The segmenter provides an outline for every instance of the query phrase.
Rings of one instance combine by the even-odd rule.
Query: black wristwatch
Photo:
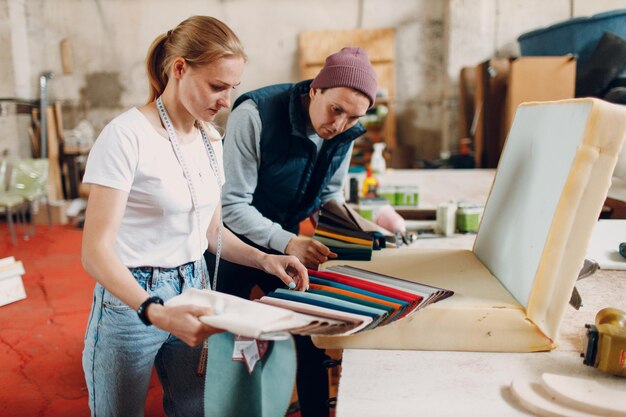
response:
[[[162,305],[165,303],[161,298],[156,296],[152,296],[147,299],[140,305],[136,311],[141,321],[147,326],[153,325],[152,323],[148,318],[146,314],[147,309],[149,305],[154,303]]]

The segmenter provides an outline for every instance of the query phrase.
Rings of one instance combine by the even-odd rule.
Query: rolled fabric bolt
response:
[[[453,202],[440,203],[436,211],[436,221],[438,233],[442,234],[446,236],[450,236],[454,234],[456,229],[456,220],[457,204]]]
[[[394,233],[404,233],[406,230],[406,224],[404,219],[389,205],[385,205],[379,209],[376,218],[376,224]]]

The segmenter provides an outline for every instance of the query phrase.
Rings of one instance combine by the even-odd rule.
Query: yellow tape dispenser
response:
[[[595,321],[595,325],[591,324],[586,324],[587,331],[586,332],[587,343],[585,352],[580,355],[584,358],[583,363],[586,365],[595,367],[602,371],[619,376],[626,377],[626,313],[616,308],[604,308],[597,313]]]

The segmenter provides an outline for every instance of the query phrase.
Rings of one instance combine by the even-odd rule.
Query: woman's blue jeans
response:
[[[166,416],[203,416],[203,400],[204,378],[196,376],[201,346],[193,349],[174,336],[153,326],[145,326],[140,320],[136,312],[111,294],[100,285],[96,284],[91,312],[88,323],[83,354],[83,364],[89,395],[89,405],[93,417],[132,417],[144,415],[144,406],[153,366],[155,366],[163,388],[163,403]],[[201,288],[201,268],[206,268],[203,261],[196,261],[173,268],[143,267],[129,269],[137,281],[151,296],[155,295],[167,300],[189,288]]]

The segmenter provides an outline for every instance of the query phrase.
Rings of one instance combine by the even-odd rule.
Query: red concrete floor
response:
[[[86,387],[81,362],[84,334],[91,301],[94,282],[82,268],[80,261],[81,230],[71,226],[37,226],[35,236],[26,241],[19,239],[16,247],[11,245],[5,223],[0,225],[0,259],[11,255],[23,262],[26,272],[23,279],[27,295],[26,299],[0,307],[0,416],[13,417],[60,417],[89,416]],[[163,417],[161,387],[153,377],[147,401],[146,416]]]

